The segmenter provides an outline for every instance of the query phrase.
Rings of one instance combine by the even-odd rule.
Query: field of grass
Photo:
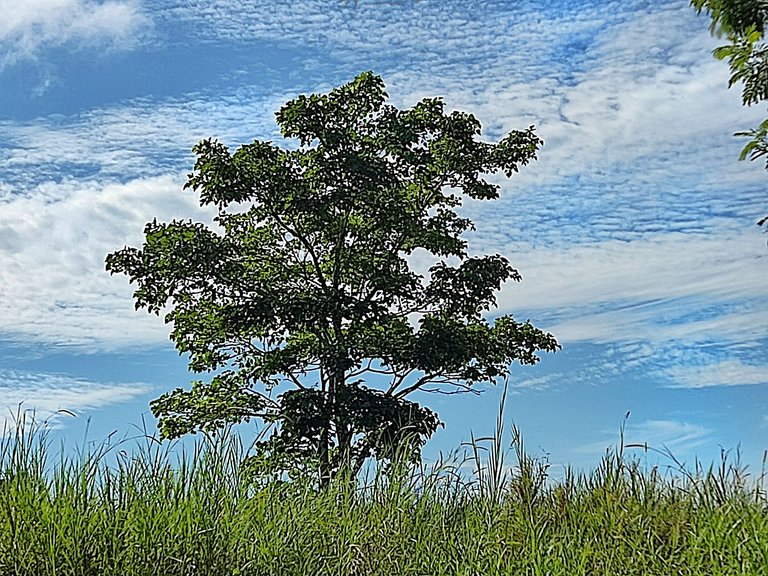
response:
[[[244,448],[232,433],[201,440],[192,452],[173,452],[150,438],[134,449],[105,443],[85,454],[51,460],[52,449],[44,432],[21,426],[0,442],[0,575],[352,575],[669,575],[768,574],[768,502],[761,483],[724,461],[721,468],[694,471],[674,478],[651,468],[650,472],[619,454],[608,454],[591,475],[567,474],[562,481],[548,481],[546,464],[527,458],[517,430],[513,437],[512,466],[506,466],[498,436],[485,454],[476,441],[466,462],[414,468],[355,482],[339,481],[320,492],[303,483],[253,483],[239,467]]]

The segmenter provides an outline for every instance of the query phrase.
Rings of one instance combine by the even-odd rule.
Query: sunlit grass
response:
[[[527,457],[519,431],[514,430],[511,454],[501,445],[501,418],[494,438],[473,440],[467,461],[448,461],[428,467],[408,467],[354,482],[340,480],[321,492],[301,483],[254,484],[238,466],[246,452],[235,434],[223,434],[199,440],[192,451],[173,450],[148,437],[133,446],[106,443],[71,457],[48,458],[52,451],[44,429],[20,425],[0,443],[0,574],[99,575],[163,574],[260,575],[434,574],[489,575],[495,574],[590,575],[764,574],[768,563],[768,501],[762,484],[725,460],[718,469],[684,471],[674,477],[643,469],[620,452],[607,454],[593,474],[580,475],[568,470],[561,481],[549,481],[546,463]]]

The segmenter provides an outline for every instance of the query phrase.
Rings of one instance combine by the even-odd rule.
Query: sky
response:
[[[0,293],[0,422],[12,423],[19,409],[32,411],[69,445],[155,427],[148,401],[193,379],[160,318],[135,310],[128,278],[105,273],[104,256],[125,246],[140,246],[145,222],[178,218],[211,222],[193,192],[181,190],[195,160],[190,148],[199,140],[214,136],[232,148],[255,140],[281,140],[273,113],[295,95],[326,91],[369,69],[382,76],[392,104],[407,108],[425,97],[442,96],[448,108],[472,112],[483,124],[483,138],[496,141],[510,131],[534,125],[544,144],[536,161],[509,180],[499,176],[500,200],[468,203],[461,210],[476,223],[477,231],[467,236],[470,252],[504,254],[524,278],[501,289],[494,315],[510,313],[554,334],[563,348],[534,367],[513,366],[504,412],[505,426],[518,425],[530,454],[548,461],[554,473],[568,465],[588,471],[619,438],[670,452],[684,464],[719,462],[723,450],[758,474],[768,442],[768,253],[765,234],[754,223],[768,211],[764,164],[737,161],[742,143],[732,133],[756,126],[765,116],[763,107],[743,108],[738,88],[727,90],[728,66],[710,57],[719,40],[708,35],[709,20],[681,0],[474,0],[239,0],[0,0]],[[494,430],[502,389],[489,387],[479,396],[417,396],[446,422],[424,450],[428,462]],[[633,450],[646,463],[658,453]]]

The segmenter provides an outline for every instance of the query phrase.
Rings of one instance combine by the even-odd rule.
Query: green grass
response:
[[[546,464],[526,457],[519,432],[513,430],[514,467],[505,466],[500,427],[486,455],[483,451],[486,439],[473,440],[468,461],[400,471],[389,476],[373,475],[366,483],[337,482],[319,493],[307,485],[282,483],[250,484],[238,466],[245,450],[232,433],[200,440],[192,452],[173,451],[150,438],[136,448],[105,443],[86,453],[49,460],[50,447],[44,430],[21,426],[0,442],[0,574],[41,575],[341,575],[369,574],[394,575],[596,575],[765,574],[768,569],[768,504],[761,482],[748,482],[743,470],[724,462],[721,468],[688,472],[674,477],[643,469],[620,454],[608,454],[592,474],[580,476],[568,471],[563,481],[548,481]],[[470,478],[461,470],[474,468]]]

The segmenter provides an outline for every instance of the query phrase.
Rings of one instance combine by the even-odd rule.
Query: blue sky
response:
[[[191,147],[200,139],[215,136],[232,147],[258,139],[279,139],[273,113],[295,94],[324,91],[370,69],[383,76],[393,104],[408,107],[424,97],[443,96],[448,108],[474,112],[490,140],[533,124],[545,142],[538,161],[502,185],[502,198],[494,203],[468,203],[462,209],[478,226],[468,238],[472,252],[505,254],[523,275],[523,283],[506,286],[499,295],[500,313],[512,313],[556,334],[564,349],[535,367],[514,368],[505,413],[520,428],[530,451],[554,464],[590,468],[617,439],[627,410],[626,440],[669,449],[684,462],[718,460],[721,450],[741,446],[742,460],[757,471],[768,443],[768,254],[765,237],[754,222],[768,211],[763,165],[736,161],[742,143],[731,134],[758,124],[766,111],[741,107],[738,89],[727,90],[728,66],[712,59],[707,17],[697,16],[686,0],[491,1],[417,0],[366,1],[166,0],[0,0],[0,301],[0,419],[8,420],[19,404],[45,418],[62,408],[75,413],[51,418],[53,430],[76,443],[88,421],[95,439],[151,420],[148,401],[191,380],[160,319],[134,310],[128,279],[104,272],[104,256],[126,245],[139,245],[145,221],[210,217],[182,187],[193,162]],[[493,430],[501,390],[490,389],[480,397],[422,397],[446,422],[425,450],[428,459]]]

